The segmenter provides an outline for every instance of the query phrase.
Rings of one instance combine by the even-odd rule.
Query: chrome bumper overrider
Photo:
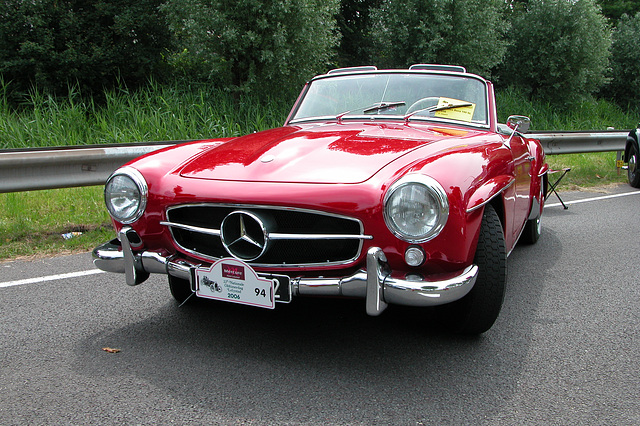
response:
[[[474,265],[469,266],[458,275],[450,279],[435,281],[399,279],[392,277],[383,252],[380,248],[373,247],[368,250],[366,270],[361,270],[348,277],[326,278],[305,278],[299,277],[291,279],[293,296],[340,296],[366,299],[366,310],[369,315],[379,315],[390,304],[427,307],[444,304],[460,299],[468,293],[475,283],[478,273],[478,267]],[[139,237],[131,228],[125,227],[118,233],[118,239],[102,245],[93,250],[94,265],[103,271],[121,273],[125,274],[127,285],[137,285],[146,280],[151,273],[165,274],[186,280],[191,280],[191,270],[200,265],[190,262],[143,250],[135,251],[142,245]]]

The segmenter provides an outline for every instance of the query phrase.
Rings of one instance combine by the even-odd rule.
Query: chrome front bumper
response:
[[[456,276],[449,279],[436,281],[400,279],[392,277],[382,249],[375,247],[368,249],[366,270],[360,270],[348,277],[325,278],[291,278],[292,292],[293,296],[340,296],[366,299],[366,310],[369,315],[377,316],[390,304],[425,307],[440,305],[455,301],[465,296],[474,285],[478,274],[478,267],[474,265],[469,266]],[[165,257],[157,253],[143,250],[135,250],[143,246],[140,238],[131,228],[125,227],[118,233],[118,239],[97,247],[93,252],[94,265],[103,271],[121,273],[125,274],[127,284],[136,285],[145,281],[151,273],[165,274],[190,281],[192,276],[192,270],[200,265],[172,257]]]

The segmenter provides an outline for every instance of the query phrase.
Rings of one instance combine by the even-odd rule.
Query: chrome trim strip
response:
[[[419,116],[412,116],[410,122],[419,122],[422,124],[443,125],[449,125],[486,130],[490,129],[490,125],[482,123],[457,121],[449,119],[438,118]],[[349,115],[340,119],[343,122],[349,121],[356,122],[362,122],[371,123],[372,121],[391,122],[395,122],[398,124],[405,124],[404,116],[398,115],[369,115],[365,116],[357,115]],[[336,116],[321,116],[296,119],[291,120],[288,124],[292,125],[297,124],[321,124],[329,122],[336,122]]]
[[[196,232],[208,235],[217,236],[221,236],[220,230],[213,229],[209,228],[205,228],[188,225],[167,221],[160,221],[160,225],[177,228],[189,231]]]
[[[374,238],[370,235],[334,234],[298,234],[276,233],[268,233],[269,239],[278,240],[283,240],[330,239],[348,239],[369,240]],[[220,230],[193,226],[167,221],[161,221],[160,225],[182,229],[214,236],[220,236],[221,234]]]
[[[515,179],[510,181],[510,182],[488,199],[478,205],[466,210],[467,214],[471,213],[474,211],[483,207],[491,201],[496,197],[501,194],[507,189],[511,187],[515,182]]]
[[[324,239],[333,240],[344,239],[369,240],[373,239],[373,236],[361,234],[362,235],[340,234],[296,234],[274,233],[269,233],[268,235],[270,239],[277,240],[309,240]]]

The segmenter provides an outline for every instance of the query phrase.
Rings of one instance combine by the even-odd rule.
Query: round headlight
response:
[[[430,177],[421,175],[407,175],[394,183],[389,189],[385,197],[384,216],[385,222],[390,231],[403,240],[413,243],[425,242],[437,236],[444,226],[448,217],[449,207],[446,193],[440,184]]]
[[[130,167],[125,167],[116,171],[108,180],[105,186],[105,203],[110,214],[115,220],[124,224],[128,224],[133,222],[140,218],[145,209],[147,201],[148,189],[146,182],[141,174],[137,170]]]

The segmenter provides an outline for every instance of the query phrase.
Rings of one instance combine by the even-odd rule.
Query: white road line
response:
[[[0,288],[9,287],[27,284],[39,283],[43,282],[63,279],[80,277],[95,274],[104,273],[104,271],[96,269],[91,270],[70,273],[55,275],[12,281],[0,283]]]
[[[616,198],[632,195],[640,195],[640,191],[634,191],[634,192],[615,194],[597,197],[572,201],[564,202],[565,205],[569,205],[602,200]],[[552,204],[545,204],[544,208],[562,206],[562,203],[556,203]]]

